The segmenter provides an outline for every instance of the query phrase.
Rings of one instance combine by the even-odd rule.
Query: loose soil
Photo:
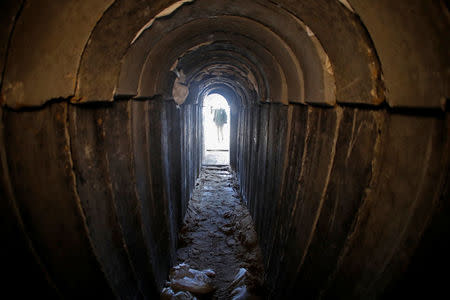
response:
[[[180,232],[180,247],[177,251],[177,263],[185,262],[196,270],[213,269],[216,273],[214,284],[217,288],[216,292],[209,298],[214,299],[231,299],[230,284],[240,268],[246,268],[255,278],[255,285],[249,288],[261,295],[261,290],[263,275],[262,257],[251,217],[239,194],[239,190],[236,179],[228,167],[204,167],[198,180],[187,210],[183,226]]]

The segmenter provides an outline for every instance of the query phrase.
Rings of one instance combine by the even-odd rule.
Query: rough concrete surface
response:
[[[68,97],[74,94],[78,68],[82,54],[90,36],[91,32],[104,12],[113,2],[112,0],[79,1],[75,0],[58,1],[39,0],[25,2],[21,15],[16,21],[15,28],[11,38],[11,43],[5,68],[6,68],[2,91],[7,105],[11,107],[34,106],[39,106],[51,99],[62,97]],[[21,67],[22,64],[28,66],[25,68]]]

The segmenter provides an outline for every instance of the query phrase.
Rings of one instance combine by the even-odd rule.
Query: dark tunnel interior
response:
[[[39,295],[51,299],[158,299],[178,254],[179,234],[196,183],[202,172],[203,149],[202,107],[205,96],[216,93],[225,97],[229,105],[229,165],[239,184],[239,192],[253,220],[262,256],[266,299],[387,299],[403,297],[448,297],[448,274],[450,225],[450,114],[449,4],[444,0],[251,0],[89,0],[20,0],[0,2],[0,208],[1,212],[3,295],[13,294],[18,299]]]

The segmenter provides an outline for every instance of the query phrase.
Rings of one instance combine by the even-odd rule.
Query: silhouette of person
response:
[[[218,142],[223,141],[224,137],[223,136],[223,127],[227,122],[227,116],[226,112],[223,108],[219,108],[214,110],[214,116],[213,120],[217,128],[217,132]]]

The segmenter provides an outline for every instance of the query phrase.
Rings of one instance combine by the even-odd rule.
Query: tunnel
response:
[[[449,3],[444,0],[251,0],[89,0],[21,0],[0,2],[0,189],[2,248],[2,297],[12,293],[18,300],[32,295],[55,299],[158,299],[176,255],[178,235],[196,181],[202,169],[202,104],[207,95],[219,94],[226,98],[230,107],[229,163],[239,182],[241,196],[252,217],[262,252],[267,299],[383,299],[414,297],[447,297],[450,225],[449,185],[450,107]]]

